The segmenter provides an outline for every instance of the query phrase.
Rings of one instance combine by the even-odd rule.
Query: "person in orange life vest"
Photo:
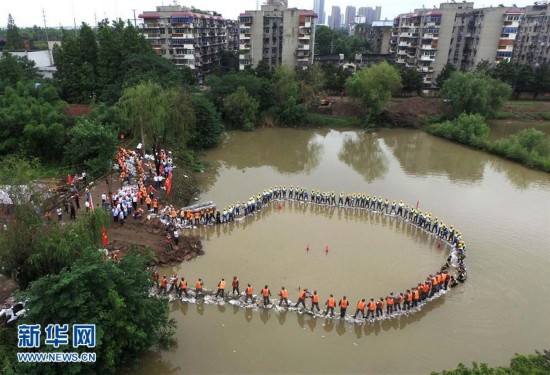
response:
[[[392,314],[394,310],[393,309],[395,298],[393,292],[391,292],[386,298],[386,306],[387,306],[386,310],[386,314]]]
[[[384,301],[382,297],[380,297],[379,301],[376,302],[376,315],[377,317],[384,316],[383,309],[384,305]]]
[[[349,302],[346,298],[346,296],[342,296],[344,297],[339,301],[340,313],[340,317],[344,319],[345,315]]]
[[[148,195],[145,200],[145,202],[147,206],[147,210],[150,211],[151,209],[152,200],[151,199]]]
[[[365,313],[364,313],[366,305],[365,299],[363,299],[358,302],[356,311],[353,317],[354,319],[356,318],[358,313],[360,312],[362,316],[363,320],[365,317]]]
[[[306,308],[305,303],[307,291],[305,288],[300,290],[298,300],[295,305],[294,307],[298,307],[299,304],[303,304],[302,305],[304,309]]]
[[[289,306],[288,297],[288,292],[284,286],[282,286],[281,291],[279,294],[280,297],[279,306],[281,306],[283,301],[285,302],[287,308]]]
[[[330,296],[328,300],[327,300],[325,304],[327,307],[327,311],[326,309],[325,315],[329,316],[328,315],[329,309],[331,313],[331,317],[334,316],[334,308],[336,303],[332,293]]]
[[[403,307],[403,310],[407,310],[411,308],[412,302],[412,294],[409,288],[406,292],[405,295],[405,299]]]
[[[421,299],[424,300],[428,297],[431,284],[429,280],[426,280],[422,286],[422,290]]]
[[[237,295],[240,295],[239,285],[239,281],[237,277],[235,276],[234,275],[232,282],[232,294],[237,293]]]
[[[185,277],[181,277],[181,281],[180,281],[178,293],[179,293],[179,297],[181,297],[181,293],[184,292],[186,297],[189,297],[187,289],[187,281],[183,278]]]
[[[216,293],[215,298],[217,298],[221,293],[222,299],[224,296],[224,292],[226,285],[226,283],[223,277],[220,282],[218,284],[218,289]]]
[[[417,307],[418,306],[419,296],[419,291],[417,287],[413,288],[413,293],[412,291],[413,297],[413,301],[412,305],[413,307]]]
[[[404,300],[404,296],[403,293],[401,293],[396,297],[394,307],[394,311],[401,311],[401,304]]]
[[[371,298],[367,305],[367,312],[366,319],[368,319],[370,315],[374,319],[375,316],[374,316],[376,308],[376,303],[374,300],[374,298]]]
[[[166,293],[168,281],[166,278],[166,275],[164,275],[160,283],[160,289],[165,293]]]
[[[266,286],[261,290],[261,292],[263,299],[264,307],[266,307],[269,305],[270,301],[269,297],[271,296],[271,293],[268,287],[268,285],[264,285]]]
[[[157,271],[155,270],[153,274],[153,277],[154,285],[158,286],[157,287],[158,289],[159,283],[159,275]]]
[[[158,214],[158,199],[156,198],[154,198],[153,203],[153,209],[155,214]]]
[[[198,294],[203,294],[203,283],[201,278],[199,278],[196,282],[195,296],[197,297],[200,295]]]
[[[313,311],[313,308],[316,307],[318,311],[319,312],[320,312],[319,303],[319,296],[317,293],[317,291],[314,291],[313,295],[311,297],[312,303],[311,307],[311,311]]]
[[[245,297],[245,301],[244,301],[246,304],[249,298],[254,302],[253,293],[253,289],[251,285],[252,284],[248,284],[246,290]]]
[[[147,189],[147,191],[151,200],[152,200],[154,196],[154,192],[157,190],[151,185],[148,185],[150,186]]]

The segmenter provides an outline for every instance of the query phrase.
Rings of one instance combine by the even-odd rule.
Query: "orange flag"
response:
[[[169,196],[171,191],[172,185],[172,172],[170,172],[165,182],[166,194],[168,196]]]
[[[102,228],[102,244],[104,248],[108,243],[108,240],[106,232],[106,229],[103,225]]]

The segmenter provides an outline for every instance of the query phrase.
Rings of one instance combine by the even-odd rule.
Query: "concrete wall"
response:
[[[487,8],[483,9],[484,18],[481,24],[481,29],[479,33],[479,42],[476,46],[476,53],[473,59],[471,66],[473,68],[482,60],[487,60],[491,63],[495,62],[497,50],[503,25],[504,15],[508,9],[504,7],[495,7],[491,8]]]
[[[289,9],[284,12],[283,19],[283,23],[284,27],[283,32],[283,42],[282,59],[282,63],[293,67],[297,65],[296,51],[298,46],[299,40],[298,42],[300,10]]]

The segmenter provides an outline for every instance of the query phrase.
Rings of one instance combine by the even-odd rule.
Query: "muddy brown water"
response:
[[[200,176],[204,191],[200,200],[214,200],[220,207],[246,199],[267,187],[278,185],[301,186],[326,191],[364,192],[416,204],[460,229],[468,246],[469,281],[425,307],[417,315],[365,325],[354,325],[287,312],[174,302],[170,304],[170,316],[177,320],[178,348],[172,352],[148,352],[133,373],[425,373],[475,361],[504,366],[515,352],[526,353],[550,347],[550,281],[548,277],[550,262],[550,175],[413,130],[354,131],[270,129],[247,133],[228,133],[221,146],[206,153],[203,159],[210,167]],[[191,262],[160,270],[167,274],[176,272],[192,281],[202,277],[207,288],[214,288],[221,277],[239,276],[242,283],[252,282],[256,293],[267,283],[275,293],[283,284],[289,289],[291,299],[296,300],[298,286],[318,289],[323,303],[329,292],[339,298],[346,293],[354,308],[358,297],[381,297],[391,291],[402,291],[438,268],[445,260],[447,250],[438,248],[434,240],[400,221],[367,213],[353,213],[336,209],[319,209],[285,201],[280,210],[275,206],[246,221],[221,227],[193,230],[202,235],[206,255]]]

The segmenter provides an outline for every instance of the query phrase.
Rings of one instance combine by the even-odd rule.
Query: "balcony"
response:
[[[310,45],[308,44],[299,44],[297,48],[299,50],[308,50],[310,49]]]
[[[427,55],[422,55],[420,58],[421,61],[434,61],[435,59],[435,55],[431,56]]]
[[[299,39],[306,40],[310,40],[311,36],[310,34],[299,34]]]

